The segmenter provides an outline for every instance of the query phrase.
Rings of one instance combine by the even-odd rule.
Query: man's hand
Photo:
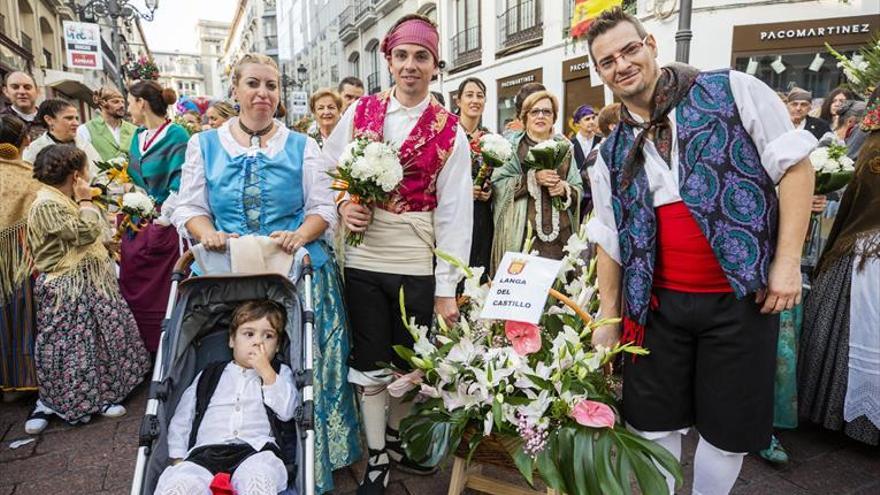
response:
[[[816,213],[823,213],[826,208],[828,203],[826,195],[815,195],[812,197],[811,212]]]
[[[567,195],[568,187],[566,182],[560,180],[556,185],[549,187],[548,191],[551,197],[561,197]]]
[[[458,305],[455,297],[435,297],[434,311],[438,318],[444,318],[446,324],[451,326],[458,321],[460,315]]]
[[[280,246],[285,253],[291,254],[305,245],[305,239],[303,235],[298,231],[278,231],[271,233],[269,237],[275,240]]]
[[[271,385],[275,383],[277,375],[271,365],[271,360],[274,356],[269,354],[264,343],[260,343],[252,348],[248,354],[248,363],[260,376],[264,385]]]
[[[550,188],[556,186],[560,182],[560,178],[555,170],[539,170],[535,172],[536,183],[541,186]]]
[[[211,251],[225,251],[227,240],[231,238],[239,238],[238,234],[232,234],[215,231],[203,236],[200,242],[207,249]]]
[[[779,313],[792,308],[801,301],[802,280],[800,269],[800,259],[793,257],[776,256],[771,264],[767,289],[761,290],[756,294],[756,303],[763,304],[761,310],[762,314]]]
[[[350,201],[346,201],[341,204],[338,210],[347,229],[352,232],[365,232],[371,220],[372,215],[372,211],[368,208],[360,204]]]
[[[592,334],[591,341],[593,347],[597,347],[600,345],[610,349],[614,348],[615,345],[619,343],[621,336],[621,330],[620,323],[614,323],[601,326],[595,329]]]

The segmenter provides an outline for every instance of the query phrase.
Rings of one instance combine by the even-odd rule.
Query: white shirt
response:
[[[293,384],[292,370],[283,364],[274,384],[265,387],[256,370],[243,368],[231,361],[223,371],[214,393],[204,414],[193,448],[206,445],[246,443],[258,452],[269,442],[274,442],[264,404],[274,411],[280,420],[287,421],[293,417],[297,394]],[[201,372],[182,395],[168,428],[169,458],[180,459],[186,458],[189,452],[189,439],[196,408],[196,391]]]
[[[457,125],[455,142],[451,154],[437,177],[436,192],[438,203],[433,213],[433,222],[437,249],[453,256],[467,263],[470,255],[473,219],[473,201],[470,152],[467,137],[463,129]],[[430,95],[413,108],[404,107],[392,94],[388,105],[383,128],[383,138],[398,148],[410,134],[430,101]],[[334,170],[345,148],[352,139],[354,114],[359,101],[350,106],[324,144],[322,157],[323,169],[327,171]],[[456,286],[460,278],[457,268],[436,257],[435,276],[435,296],[440,297],[454,297]]]
[[[585,159],[589,155],[590,151],[598,144],[600,139],[599,136],[595,135],[591,138],[588,139],[579,132],[576,135],[576,139],[580,146],[583,152]]]
[[[755,77],[736,71],[730,71],[731,89],[742,123],[756,146],[764,169],[774,184],[778,183],[789,168],[808,156],[818,142],[808,131],[794,129],[787,111],[779,97],[766,85]],[[618,233],[611,203],[610,171],[599,152],[595,165],[588,170],[591,184],[595,214],[587,225],[587,232],[591,241],[597,243],[619,264],[620,258]],[[655,207],[681,201],[679,183],[679,164],[678,141],[677,137],[673,142],[671,154],[672,162],[671,167],[661,158],[652,141],[646,140],[643,150],[645,158],[645,168]],[[669,116],[672,126],[672,132],[676,133],[676,118],[674,108]],[[635,128],[636,134],[643,131]]]
[[[77,127],[77,137],[86,142],[91,143],[92,140],[90,132],[87,126],[84,124]],[[121,137],[121,132],[122,126],[121,124],[115,128],[110,126],[105,120],[104,125],[108,128],[114,138],[117,145],[119,145]]]
[[[39,111],[36,109],[30,114],[26,114],[22,112],[16,107],[13,105],[11,105],[12,110],[23,120],[30,123],[35,119]]]
[[[41,136],[30,143],[28,147],[22,152],[22,160],[32,163],[34,163],[39,152],[43,149],[56,143],[50,136],[48,131]],[[95,177],[99,171],[95,163],[101,161],[100,155],[90,142],[85,142],[79,139],[79,135],[74,135],[74,145],[85,153],[89,162],[90,176]]]
[[[171,220],[180,234],[189,237],[185,225],[191,219],[198,216],[212,217],[208,199],[205,175],[205,164],[202,157],[198,135],[193,135],[188,142],[185,161],[182,167],[181,184],[171,216]],[[310,137],[306,141],[304,155],[302,180],[303,196],[305,200],[305,215],[317,215],[327,222],[328,228],[325,234],[331,236],[336,225],[337,217],[333,192],[330,188],[330,180],[320,160],[321,150],[316,141]],[[230,129],[232,125],[237,125],[237,118],[232,118],[217,129],[219,139],[223,149],[233,157],[237,157],[243,154],[255,155],[260,152],[270,158],[283,151],[290,132],[282,123],[278,122],[278,130],[269,139],[262,148],[252,148],[243,146],[234,139]]]

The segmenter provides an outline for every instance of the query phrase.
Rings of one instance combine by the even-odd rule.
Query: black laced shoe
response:
[[[427,476],[435,473],[439,470],[437,466],[431,467],[424,466],[415,462],[407,456],[402,446],[398,431],[394,430],[390,426],[386,426],[386,435],[385,433],[386,446],[389,456],[395,467],[401,471],[416,475]]]
[[[388,482],[390,474],[390,465],[387,452],[384,450],[377,450],[369,449],[369,458],[366,471],[362,483],[358,487],[356,495],[384,495]],[[384,455],[384,463],[379,463]]]

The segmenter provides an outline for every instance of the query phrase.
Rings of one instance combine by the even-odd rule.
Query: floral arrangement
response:
[[[509,141],[500,135],[489,133],[484,133],[476,143],[472,143],[472,152],[480,155],[481,159],[481,164],[474,181],[474,186],[478,187],[482,187],[491,175],[494,168],[500,167],[511,158],[513,151],[512,146]]]
[[[844,74],[848,81],[848,86],[857,93],[866,96],[870,95],[880,80],[880,34],[876,34],[872,41],[861,48],[849,58],[842,54],[826,43],[826,48],[838,61],[837,66],[843,69]]]
[[[121,156],[105,161],[96,161],[95,165],[98,169],[98,173],[92,180],[92,197],[94,202],[111,212],[115,211],[127,184],[132,183],[127,171],[128,161],[125,156]]]
[[[530,193],[539,191],[533,172],[544,170],[557,170],[570,150],[570,143],[566,140],[549,139],[538,144],[531,148],[524,161],[524,165],[529,169],[529,189]],[[567,199],[569,204],[565,204],[561,197],[554,197],[551,202],[556,210],[564,210],[568,208],[571,198]]]
[[[131,238],[157,216],[154,201],[145,193],[138,191],[125,193],[121,199],[120,212],[122,217],[118,223],[117,238],[124,232]]]
[[[502,445],[511,462],[531,485],[536,471],[548,486],[568,494],[630,493],[632,481],[638,484],[643,493],[666,493],[666,484],[658,465],[672,473],[680,483],[682,471],[673,456],[663,448],[628,431],[618,417],[613,380],[603,370],[619,353],[646,354],[645,350],[630,344],[594,349],[590,347],[591,330],[610,321],[593,321],[583,310],[595,296],[596,288],[590,281],[595,274],[595,263],[587,265],[581,256],[587,245],[585,228],[567,244],[563,268],[555,284],[557,301],[549,302],[539,325],[510,321],[483,320],[478,318],[488,293],[488,285],[478,285],[483,268],[473,269],[442,253],[437,254],[466,273],[461,321],[450,327],[440,321],[436,334],[406,318],[402,295],[401,306],[404,321],[415,341],[413,349],[398,346],[394,350],[412,366],[412,371],[402,375],[388,387],[391,395],[415,400],[413,412],[400,423],[404,448],[413,460],[427,466],[435,466],[450,453],[466,451],[469,459],[479,449],[481,442],[491,438]],[[523,251],[531,249],[529,240]]]
[[[809,157],[816,174],[814,194],[821,195],[827,194],[843,187],[851,180],[854,172],[854,161],[847,156],[847,150],[846,146],[834,144],[816,148]]]
[[[153,59],[141,54],[137,60],[131,60],[124,65],[124,71],[128,78],[132,80],[156,80],[159,78],[160,74],[159,70]]]
[[[391,192],[397,188],[403,177],[403,168],[399,161],[398,151],[390,144],[371,140],[365,137],[357,137],[345,148],[336,171],[329,173],[333,180],[330,188],[340,192],[339,198],[347,191],[352,202],[368,206],[378,203],[385,203],[389,198]],[[363,242],[364,232],[347,232],[346,243],[351,246],[358,246]]]

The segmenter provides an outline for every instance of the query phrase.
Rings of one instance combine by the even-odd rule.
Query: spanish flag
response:
[[[570,29],[572,38],[577,38],[586,33],[593,19],[599,16],[602,12],[611,8],[622,4],[622,0],[575,0],[575,4],[573,9]]]

